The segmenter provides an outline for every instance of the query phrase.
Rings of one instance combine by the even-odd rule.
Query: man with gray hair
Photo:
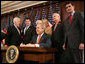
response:
[[[36,26],[40,24],[41,24],[41,27],[45,29],[46,29],[46,28],[42,21],[41,20],[37,20],[36,22]]]
[[[19,45],[22,47],[50,47],[51,45],[51,41],[50,36],[44,33],[45,31],[45,26],[41,20],[37,20],[36,23],[36,31],[37,35],[35,35],[32,39],[32,40],[29,44],[25,45]]]
[[[41,20],[37,20],[36,22],[36,26],[38,24],[42,24],[42,21]]]
[[[15,23],[13,25],[8,27],[7,32],[6,41],[5,46],[16,45],[14,46],[19,46],[22,41],[21,34],[19,27],[20,22],[20,18],[16,17],[13,19],[13,23]]]

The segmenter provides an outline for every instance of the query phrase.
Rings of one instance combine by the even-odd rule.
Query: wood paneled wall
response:
[[[59,4],[60,13],[61,17],[61,21],[65,21],[66,17],[67,19],[68,14],[66,13],[64,5],[65,1],[60,1]],[[75,11],[84,12],[84,1],[74,1],[75,7]],[[3,23],[4,15],[6,16],[6,20],[8,21],[8,17],[7,17],[9,14],[10,18],[10,23],[12,20],[12,13],[14,13],[14,17],[18,16],[17,15],[17,11],[15,11],[1,15],[1,29],[3,27]],[[37,6],[38,8],[39,14],[39,18],[40,20],[42,16],[42,12],[43,4],[39,5],[33,6],[33,15],[35,19],[36,12]],[[46,3],[45,9],[46,15],[47,20],[48,18],[49,8],[49,4],[51,2],[48,2],[48,3]],[[25,9],[21,9],[23,10],[20,10],[20,14],[21,24],[22,26],[24,15],[24,13]],[[55,2],[57,1],[52,2],[53,4],[52,8],[53,6],[53,13],[56,12],[56,6]],[[32,7],[28,7],[30,8],[27,8],[27,12],[26,16],[28,17],[30,13]]]

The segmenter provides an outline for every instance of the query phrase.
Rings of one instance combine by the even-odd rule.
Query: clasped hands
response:
[[[35,47],[35,44],[29,44],[31,43],[24,45],[26,44],[21,43],[20,46],[21,47]]]

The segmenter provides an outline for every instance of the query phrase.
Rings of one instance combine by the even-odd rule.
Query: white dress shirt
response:
[[[30,26],[26,26],[24,29],[24,33],[25,35],[26,31]]]
[[[75,12],[74,10],[71,14],[72,18],[70,19],[72,19]]]

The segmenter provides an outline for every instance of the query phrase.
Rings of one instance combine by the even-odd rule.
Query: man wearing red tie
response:
[[[37,35],[35,35],[32,39],[32,40],[29,44],[23,45],[25,44],[21,44],[20,47],[50,47],[51,46],[51,42],[50,35],[48,35],[44,33],[45,29],[45,27],[42,21],[41,20],[37,20],[36,23],[37,23],[36,27],[36,31]]]
[[[22,41],[21,34],[21,32],[19,28],[20,20],[20,18],[16,17],[13,19],[13,23],[15,23],[13,25],[8,27],[7,31],[6,40],[5,46],[16,45],[14,46],[19,46]]]
[[[74,2],[66,2],[65,7],[68,14],[69,12],[69,17],[65,20],[64,25],[64,35],[65,33],[64,39],[64,43],[63,48],[65,51],[63,55],[63,57],[62,60],[63,58],[62,62],[65,63],[81,63],[82,61],[82,51],[84,48],[84,20],[80,13],[75,11],[74,9],[75,7],[73,3]]]

